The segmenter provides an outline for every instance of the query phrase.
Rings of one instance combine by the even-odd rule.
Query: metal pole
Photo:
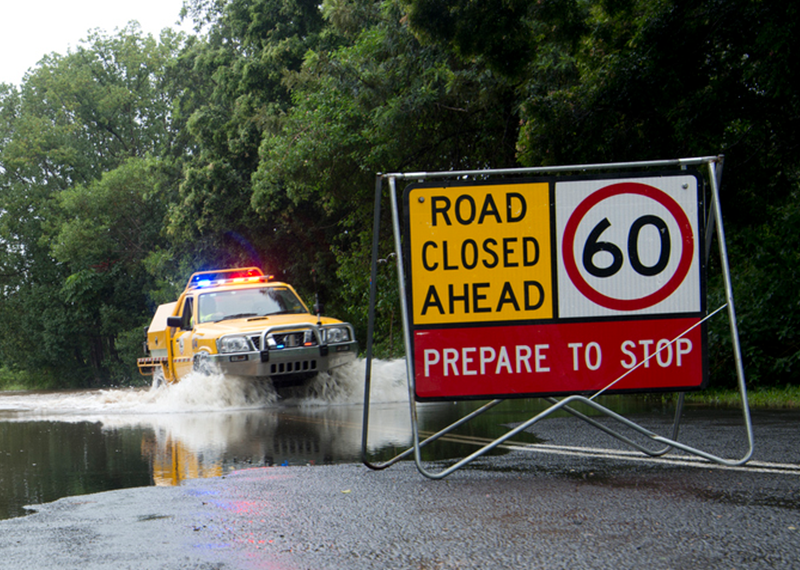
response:
[[[517,175],[583,171],[602,170],[616,170],[628,168],[660,168],[696,166],[720,160],[720,156],[701,157],[660,160],[610,163],[594,163],[590,164],[519,168],[448,171],[397,173],[386,174],[383,176],[397,179],[454,178],[469,176],[506,175]]]
[[[375,305],[377,290],[377,262],[379,251],[380,215],[382,192],[382,175],[376,177],[374,201],[373,235],[369,302],[367,338],[365,360],[365,373],[364,400],[362,430],[362,448],[361,453],[362,461],[370,468],[379,468],[371,463],[367,456],[370,399],[373,343],[375,315]]]
[[[715,163],[709,162],[708,167],[712,190],[712,198],[715,214],[720,260],[722,267],[725,291],[728,310],[729,326],[733,348],[739,389],[742,401],[743,417],[746,428],[748,443],[748,451],[741,463],[746,462],[752,456],[754,445],[751,416],[747,396],[747,392],[738,331],[738,327],[734,304],[732,283],[726,245],[719,194],[719,187]]]
[[[410,329],[408,318],[402,242],[396,192],[396,178],[390,175],[389,179],[391,211],[396,254],[399,289],[403,327],[404,346],[406,355],[406,373],[407,377],[413,440],[415,458],[419,465],[420,459],[420,451],[418,425],[418,419],[415,395],[415,381],[413,367],[411,360],[412,356],[411,346]]]

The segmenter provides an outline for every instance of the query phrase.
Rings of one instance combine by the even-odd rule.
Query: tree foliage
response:
[[[166,71],[182,44],[179,37],[166,33],[158,42],[132,26],[113,37],[94,32],[83,46],[66,56],[49,56],[29,74],[21,89],[8,88],[2,101],[4,134],[0,157],[0,213],[0,275],[2,279],[0,362],[6,366],[40,373],[46,383],[58,385],[107,383],[130,375],[130,366],[122,361],[116,341],[121,331],[146,324],[148,275],[135,265],[160,243],[149,238],[159,235],[166,202],[156,197],[154,181],[132,172],[135,165],[170,148],[172,93],[165,80]],[[138,207],[131,198],[146,191],[151,201],[147,208]]]
[[[110,383],[133,377],[135,350],[155,305],[170,300],[192,270],[239,263],[259,265],[298,286],[309,300],[318,292],[331,311],[354,322],[362,338],[366,322],[374,180],[377,172],[493,168],[726,154],[723,197],[746,363],[751,380],[761,383],[795,383],[800,352],[800,307],[793,293],[797,267],[798,139],[800,112],[793,59],[798,50],[797,7],[786,0],[481,0],[283,0],[187,0],[184,12],[195,20],[197,35],[146,36],[133,24],[112,35],[97,30],[68,55],[47,54],[19,86],[0,86],[0,364],[57,385]],[[392,237],[380,235],[379,349],[396,356],[401,351]],[[724,330],[711,329],[715,379],[730,379],[732,364]],[[719,284],[711,279],[710,297],[719,296]]]

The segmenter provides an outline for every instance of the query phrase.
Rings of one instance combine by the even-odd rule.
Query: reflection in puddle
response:
[[[356,462],[360,459],[362,406],[339,406],[327,408],[296,406],[254,411],[228,412],[206,412],[155,416],[139,419],[138,425],[148,428],[143,432],[142,453],[150,462],[154,485],[175,485],[186,479],[221,475],[242,466],[271,466],[327,464],[345,462]],[[380,425],[370,439],[370,451],[379,453],[384,449],[407,445],[411,437],[407,405],[387,406],[381,415]]]

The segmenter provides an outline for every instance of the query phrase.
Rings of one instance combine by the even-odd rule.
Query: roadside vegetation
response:
[[[754,395],[775,390],[796,402],[800,351],[800,184],[800,104],[795,57],[800,46],[798,5],[788,0],[322,0],[186,0],[185,16],[197,24],[194,36],[164,31],[158,38],[143,34],[135,23],[114,33],[95,31],[67,54],[44,54],[19,86],[0,84],[0,387],[97,387],[142,382],[134,368],[147,324],[157,304],[174,299],[192,271],[239,264],[254,265],[296,285],[308,301],[318,293],[328,312],[355,324],[362,344],[366,330],[374,177],[377,172],[493,168],[725,155],[722,197],[746,371]],[[377,308],[378,356],[401,354],[400,315],[392,263],[382,263]],[[732,388],[735,375],[725,322],[714,318],[709,331],[712,388]],[[708,285],[710,305],[720,306],[719,269],[712,260]],[[381,259],[389,259],[393,248],[387,218],[380,244]]]
[[[785,386],[783,387],[761,387],[748,391],[748,403],[751,408],[762,409],[800,409],[800,386]],[[685,399],[688,404],[696,404],[713,407],[734,408],[741,408],[741,398],[738,390],[709,389],[704,391],[689,394]]]

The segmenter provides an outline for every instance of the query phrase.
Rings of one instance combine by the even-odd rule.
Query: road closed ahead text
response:
[[[454,188],[414,188],[408,197],[411,219],[410,260],[414,281],[412,291],[414,320],[415,324],[434,324],[525,320],[551,318],[553,313],[552,257],[550,231],[549,187],[547,182]]]

